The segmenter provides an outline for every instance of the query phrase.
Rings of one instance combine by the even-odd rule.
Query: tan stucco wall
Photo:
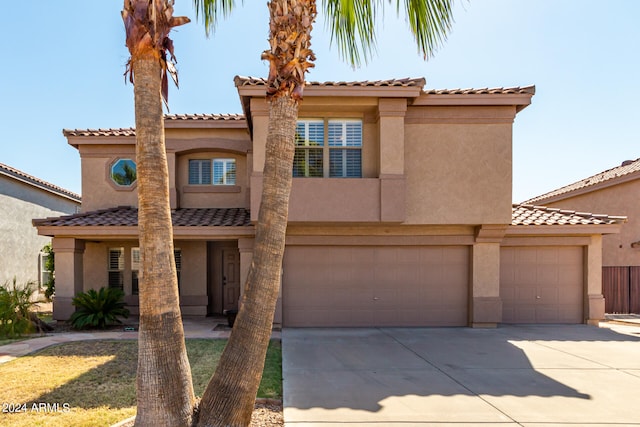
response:
[[[180,292],[181,296],[196,296],[201,297],[201,302],[205,307],[207,304],[207,241],[175,241],[175,248],[180,249],[182,253],[182,262]]]
[[[580,195],[555,202],[539,202],[547,206],[552,207],[599,214],[618,215],[627,216],[628,220],[622,226],[619,234],[603,235],[603,266],[635,266],[640,265],[640,248],[632,248],[631,243],[640,241],[640,203],[638,203],[638,195],[640,195],[640,179]]]
[[[135,161],[135,146],[117,145],[119,146],[84,146],[80,148],[83,198],[82,211],[85,212],[119,206],[137,206],[137,195],[135,184],[129,187],[119,187],[113,184],[109,176],[111,166],[119,159],[131,159]]]
[[[172,208],[181,207],[205,207],[208,203],[223,207],[248,207],[248,180],[246,154],[250,149],[250,140],[247,130],[242,128],[220,129],[203,125],[201,129],[166,129],[166,143],[169,168],[170,193],[172,200]],[[114,184],[109,177],[110,169],[114,162],[123,158],[135,160],[135,137],[104,137],[90,140],[79,146],[81,160],[83,203],[82,208],[84,212],[118,206],[137,206],[137,196],[136,185],[129,187],[120,187]],[[188,158],[213,158],[237,158],[237,176],[240,191],[231,193],[203,193],[183,191],[188,182]]]
[[[448,224],[506,224],[511,222],[512,150],[511,146],[512,136],[511,124],[414,124],[405,126],[405,159],[407,182],[406,194],[407,212],[406,223]]]

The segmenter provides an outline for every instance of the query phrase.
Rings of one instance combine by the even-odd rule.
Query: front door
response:
[[[222,276],[223,298],[223,310],[238,310],[238,302],[240,295],[240,256],[237,248],[224,248],[222,251]]]

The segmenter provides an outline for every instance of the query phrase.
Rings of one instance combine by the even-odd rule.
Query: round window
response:
[[[110,175],[112,180],[116,185],[123,186],[130,186],[135,183],[136,179],[137,179],[136,164],[133,160],[129,159],[118,159],[111,167]]]

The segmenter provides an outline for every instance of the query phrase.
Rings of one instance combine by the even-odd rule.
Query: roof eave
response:
[[[611,187],[617,185],[640,179],[640,171],[636,171],[628,174],[614,177],[596,184],[586,186],[546,197],[543,195],[527,200],[522,204],[545,204],[552,203],[575,197]],[[547,194],[562,190],[562,186],[560,189],[551,191]],[[578,183],[574,183],[569,185],[570,186]]]
[[[413,103],[414,106],[515,106],[516,112],[520,112],[525,108],[530,105],[533,94],[529,93],[505,94],[444,94],[422,93]]]
[[[6,172],[0,169],[0,174],[14,180],[22,183],[39,190],[43,191],[61,198],[63,198],[78,204],[81,204],[81,196],[73,194],[68,194],[64,192],[33,182],[28,179]]]
[[[522,237],[527,236],[582,236],[604,234],[619,234],[622,226],[622,222],[610,224],[604,224],[552,225],[512,225],[507,228],[505,236],[518,236]]]
[[[38,229],[38,235],[53,237],[65,237],[78,238],[82,240],[92,239],[111,240],[125,240],[138,239],[139,234],[137,226],[53,226],[49,225],[41,226],[34,222],[34,226]],[[174,239],[197,240],[210,240],[213,238],[225,238],[229,239],[241,237],[253,237],[255,234],[255,227],[251,225],[249,226],[174,226],[173,231]]]

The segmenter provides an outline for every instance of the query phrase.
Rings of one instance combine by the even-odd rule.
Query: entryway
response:
[[[228,242],[208,242],[207,247],[207,292],[208,298],[207,315],[221,314],[227,310],[237,310],[240,293],[240,255],[237,241],[230,241]]]

